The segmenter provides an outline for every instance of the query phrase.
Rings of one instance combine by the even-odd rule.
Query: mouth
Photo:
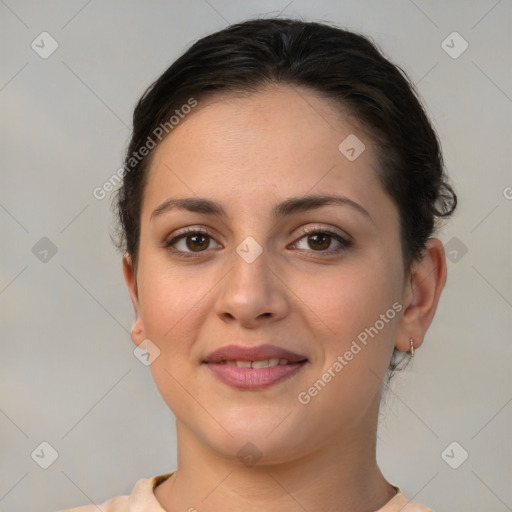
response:
[[[255,390],[266,388],[291,377],[299,372],[309,360],[304,356],[273,345],[260,345],[256,347],[250,347],[239,345],[230,345],[221,348],[210,354],[203,362],[216,377],[226,384],[238,389]]]

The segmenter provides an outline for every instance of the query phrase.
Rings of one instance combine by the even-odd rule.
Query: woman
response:
[[[437,221],[454,211],[457,199],[445,176],[439,142],[405,74],[383,57],[365,37],[325,24],[267,18],[238,24],[199,40],[148,89],[135,108],[132,140],[126,153],[124,180],[117,198],[124,274],[136,315],[131,337],[147,360],[160,393],[177,419],[178,467],[175,472],[137,481],[130,497],[114,497],[100,506],[105,511],[211,511],[250,510],[366,512],[427,511],[425,506],[407,500],[398,488],[385,480],[376,463],[376,429],[382,390],[400,360],[420,347],[433,318],[447,276],[443,244],[433,236]],[[93,505],[72,510],[85,512],[98,509]]]

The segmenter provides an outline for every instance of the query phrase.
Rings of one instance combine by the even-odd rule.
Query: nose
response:
[[[232,265],[220,286],[220,291],[215,304],[215,312],[222,321],[228,323],[238,323],[240,327],[253,329],[268,323],[274,322],[285,317],[288,313],[289,307],[286,284],[278,277],[278,272],[270,267],[270,261],[267,253],[264,249],[254,261],[247,260],[234,250],[231,260]]]

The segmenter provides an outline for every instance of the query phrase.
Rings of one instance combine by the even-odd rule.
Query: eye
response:
[[[331,254],[340,252],[352,246],[352,242],[339,234],[329,230],[320,229],[303,230],[304,235],[298,241],[293,244],[293,247],[302,250],[317,252],[324,254]],[[332,249],[331,245],[334,241],[338,244]],[[301,242],[304,246],[300,247]]]
[[[210,248],[211,243],[214,239],[210,236],[208,232],[201,229],[194,228],[185,230],[173,237],[165,243],[165,247],[176,253],[180,256],[189,257],[194,257],[196,254],[204,252]]]
[[[333,231],[322,229],[311,229],[307,230],[303,230],[303,236],[297,241],[292,244],[292,248],[328,255],[341,252],[352,246],[352,241]],[[211,243],[214,239],[206,230],[195,228],[188,228],[174,236],[165,243],[165,247],[180,257],[195,257],[200,255],[210,249]],[[333,249],[332,247],[333,242],[337,244]],[[300,247],[300,244],[307,246]]]

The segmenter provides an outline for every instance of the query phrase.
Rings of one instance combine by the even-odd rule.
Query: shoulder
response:
[[[162,475],[158,475],[148,479],[141,479],[136,482],[130,495],[117,496],[109,499],[101,504],[93,504],[62,510],[58,512],[98,512],[99,509],[103,512],[130,512],[144,510],[158,512],[163,511],[155,497],[154,492],[154,488],[169,477],[172,473]]]
[[[397,493],[386,505],[375,512],[434,512],[433,510],[421,504],[407,499],[397,487]]]
[[[63,510],[59,512],[98,512],[98,506],[102,512],[129,512],[129,496],[118,496],[107,500],[103,503],[98,505],[92,504],[69,509]]]

